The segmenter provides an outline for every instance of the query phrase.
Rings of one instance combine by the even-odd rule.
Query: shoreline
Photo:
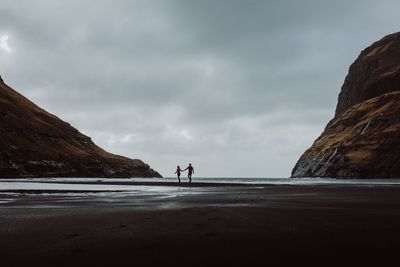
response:
[[[288,185],[255,187],[251,185],[243,187],[227,187],[183,188],[160,193],[140,194],[91,194],[86,196],[38,195],[2,196],[7,202],[0,204],[0,249],[4,266],[16,266],[39,263],[43,266],[57,266],[120,265],[130,261],[132,265],[149,266],[169,265],[180,266],[248,266],[273,264],[279,266],[303,263],[318,266],[324,266],[348,263],[381,265],[397,259],[400,218],[400,186],[294,186]]]
[[[54,184],[71,184],[94,185],[115,185],[138,186],[171,186],[178,187],[176,186],[189,187],[223,187],[227,186],[240,187],[265,186],[336,186],[378,186],[400,186],[400,183],[390,183],[390,180],[382,180],[381,184],[379,181],[374,179],[370,180],[355,179],[350,182],[359,181],[359,183],[349,183],[349,179],[335,179],[334,182],[321,181],[313,183],[300,183],[278,182],[274,181],[268,182],[228,182],[224,181],[220,182],[210,181],[196,181],[191,183],[184,181],[180,183],[175,181],[136,181],[132,180],[124,181],[100,180],[92,181],[76,180],[78,181],[68,180],[10,180],[2,181],[0,178],[0,183],[31,183]]]
[[[160,193],[165,193],[162,188],[167,188],[171,190],[190,189],[205,189],[201,192],[206,193],[204,190],[214,190],[212,189],[225,190],[234,189],[241,190],[262,189],[266,190],[271,189],[281,189],[285,188],[289,190],[302,190],[308,188],[315,188],[324,189],[334,188],[338,189],[342,188],[345,190],[351,188],[355,189],[358,188],[396,188],[400,189],[400,185],[396,184],[300,184],[268,184],[236,183],[195,182],[189,183],[167,182],[135,182],[131,183],[127,182],[94,182],[55,181],[39,181],[37,182],[27,182],[30,183],[64,185],[79,185],[88,186],[92,185],[96,186],[105,187],[104,189],[40,189],[33,188],[21,189],[0,189],[0,197],[2,193],[4,194],[34,194],[38,195],[43,194],[83,194],[88,193],[92,194],[101,193],[138,193],[138,191],[145,192],[149,189],[160,189]],[[122,186],[121,189],[106,189],[107,186],[111,187],[118,186]],[[153,190],[152,193],[157,192],[157,190]]]

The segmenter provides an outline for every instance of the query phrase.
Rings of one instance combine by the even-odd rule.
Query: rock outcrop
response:
[[[0,76],[0,178],[45,177],[159,177],[162,176],[140,160],[127,158],[109,153],[94,144],[90,138],[84,135],[67,123],[42,109],[5,84]]]
[[[400,33],[395,33],[384,38],[365,49],[351,66],[340,93],[335,116],[328,124],[322,134],[314,143],[301,157],[292,171],[292,177],[330,177],[353,178],[400,178],[400,46]]]
[[[360,55],[357,59],[351,66],[348,74],[341,89],[335,115],[337,116],[353,105],[357,104],[374,97],[390,92],[400,90],[400,33],[396,33],[387,36],[362,51]]]

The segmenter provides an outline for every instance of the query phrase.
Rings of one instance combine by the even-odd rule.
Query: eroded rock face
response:
[[[340,94],[335,117],[330,121],[321,135],[314,143],[301,157],[292,171],[292,177],[331,177],[354,178],[400,178],[400,46],[400,34],[396,33],[386,37],[364,50],[355,62],[351,65]]]
[[[294,177],[340,177],[375,178],[395,178],[400,177],[400,92],[391,92],[371,99],[359,104],[353,106],[329,122],[326,128],[322,134],[314,143],[311,148],[304,153],[294,168],[292,175]]]
[[[388,92],[400,90],[400,33],[396,33],[387,36],[362,51],[358,58],[350,67],[349,72],[341,89],[335,115],[337,116],[353,105]]]
[[[84,135],[67,123],[37,106],[5,84],[0,77],[0,178],[37,177],[160,177],[162,176],[140,160],[127,158],[109,153],[94,144],[90,138]]]

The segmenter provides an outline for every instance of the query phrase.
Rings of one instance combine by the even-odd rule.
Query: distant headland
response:
[[[112,154],[98,147],[88,136],[84,135],[67,123],[39,107],[4,83],[0,76],[0,174],[0,178],[48,177],[161,177],[161,175],[139,159],[131,159],[121,156]]]
[[[400,33],[395,33],[385,37],[364,50],[350,68],[341,90],[334,118],[329,122],[322,134],[306,152],[299,159],[292,172],[292,177],[329,177],[352,178],[400,178],[400,156],[399,152],[400,146]]]

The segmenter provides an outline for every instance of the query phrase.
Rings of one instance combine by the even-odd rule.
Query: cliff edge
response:
[[[400,156],[398,152],[400,148],[400,32],[385,37],[364,50],[352,65],[341,89],[336,110],[335,117],[330,121],[321,135],[307,151],[302,155],[292,171],[292,177],[329,177],[352,178],[400,178]]]
[[[131,159],[109,153],[94,144],[90,137],[84,135],[67,123],[42,109],[4,83],[0,76],[0,178],[48,177],[162,177],[159,173],[155,171],[139,159]]]

